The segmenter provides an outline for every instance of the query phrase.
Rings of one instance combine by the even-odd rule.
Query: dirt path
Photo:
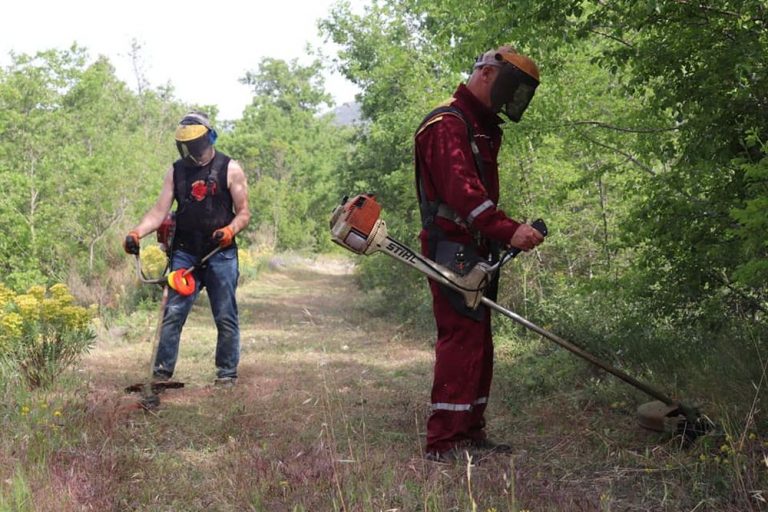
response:
[[[428,337],[407,336],[381,320],[366,318],[348,261],[334,260],[310,263],[283,257],[239,290],[242,338],[240,377],[238,386],[228,391],[212,387],[215,331],[205,299],[198,301],[183,332],[180,357],[175,378],[186,382],[186,388],[163,393],[159,410],[150,414],[134,410],[120,389],[146,376],[155,316],[134,327],[142,340],[102,339],[88,358],[85,369],[91,377],[83,445],[52,463],[62,468],[61,488],[86,510],[241,511],[315,511],[338,510],[404,511],[493,510],[642,510],[658,493],[675,494],[674,482],[662,489],[644,477],[637,460],[654,456],[647,453],[626,454],[636,440],[620,431],[634,428],[626,414],[617,414],[615,432],[594,423],[606,413],[575,391],[534,405],[515,401],[515,369],[500,360],[488,415],[490,432],[513,442],[517,450],[513,457],[491,457],[470,467],[460,463],[450,467],[421,460],[433,356]]]

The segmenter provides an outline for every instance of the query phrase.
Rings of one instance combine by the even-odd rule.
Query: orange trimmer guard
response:
[[[192,274],[187,272],[187,270],[182,268],[171,272],[168,276],[168,283],[169,287],[178,293],[183,296],[188,296],[193,294],[196,288],[195,280]]]

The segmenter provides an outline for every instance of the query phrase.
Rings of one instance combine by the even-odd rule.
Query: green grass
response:
[[[689,450],[681,450],[669,436],[641,431],[635,423],[634,408],[646,398],[536,339],[498,339],[496,377],[487,416],[490,435],[510,441],[515,449],[511,457],[496,456],[448,465],[429,463],[421,459],[433,361],[431,332],[414,332],[368,314],[352,276],[296,261],[292,265],[263,273],[240,288],[243,348],[238,386],[230,391],[212,388],[215,329],[205,300],[196,306],[183,333],[177,377],[187,383],[185,388],[164,393],[158,411],[141,412],[122,387],[146,379],[153,319],[151,313],[140,326],[143,334],[129,339],[101,339],[83,365],[46,394],[25,392],[11,376],[5,373],[0,417],[5,435],[0,442],[0,510],[263,511],[495,511],[726,511],[763,510],[768,439],[758,430],[762,389],[746,399],[756,403],[749,417],[729,413],[725,404],[709,404],[708,412],[722,420],[723,434],[705,437]]]

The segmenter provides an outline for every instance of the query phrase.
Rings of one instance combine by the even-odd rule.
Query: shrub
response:
[[[168,265],[168,259],[165,252],[161,248],[156,245],[147,247],[141,251],[141,262],[142,268],[146,276],[150,278],[154,278],[162,276]]]
[[[16,294],[0,283],[0,357],[20,372],[30,388],[49,387],[57,376],[72,364],[91,347],[95,337],[90,325],[91,315],[87,309],[76,305],[66,285],[60,284],[53,285],[47,290],[42,286],[33,286],[24,294]]]

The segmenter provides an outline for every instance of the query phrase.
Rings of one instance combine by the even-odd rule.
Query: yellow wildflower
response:
[[[54,417],[58,417],[62,416],[62,412],[59,410],[55,410],[53,414]]]
[[[6,285],[0,283],[0,309],[4,308],[6,304],[12,301],[12,300],[15,295],[13,291],[9,289]]]
[[[141,251],[141,260],[142,268],[147,275],[153,277],[160,276],[167,265],[167,256],[158,246],[152,245]]]
[[[82,329],[88,326],[89,320],[88,312],[85,308],[77,306],[64,306],[60,312],[60,317],[66,327],[78,329]]]
[[[20,411],[21,415],[25,416],[29,414],[30,410],[31,409],[27,406],[25,405],[21,407]]]
[[[22,316],[22,317],[28,321],[34,321],[40,318],[40,302],[36,296],[31,294],[22,294],[16,296],[14,300],[19,312]]]
[[[248,251],[242,248],[238,248],[238,260],[241,267],[245,268],[249,268],[253,266],[253,259]]]
[[[0,327],[2,330],[3,335],[11,338],[20,336],[23,332],[24,318],[19,314],[15,312],[9,312],[0,318]]]
[[[63,299],[67,300],[71,299],[71,295],[68,288],[65,284],[61,283],[57,283],[50,287],[49,292],[52,297],[58,300]]]
[[[46,291],[44,287],[39,285],[34,285],[27,290],[27,294],[33,296],[39,301],[43,299]]]
[[[50,298],[46,298],[42,301],[41,308],[41,317],[46,320],[50,321],[56,319],[59,315],[60,304],[57,300]]]

